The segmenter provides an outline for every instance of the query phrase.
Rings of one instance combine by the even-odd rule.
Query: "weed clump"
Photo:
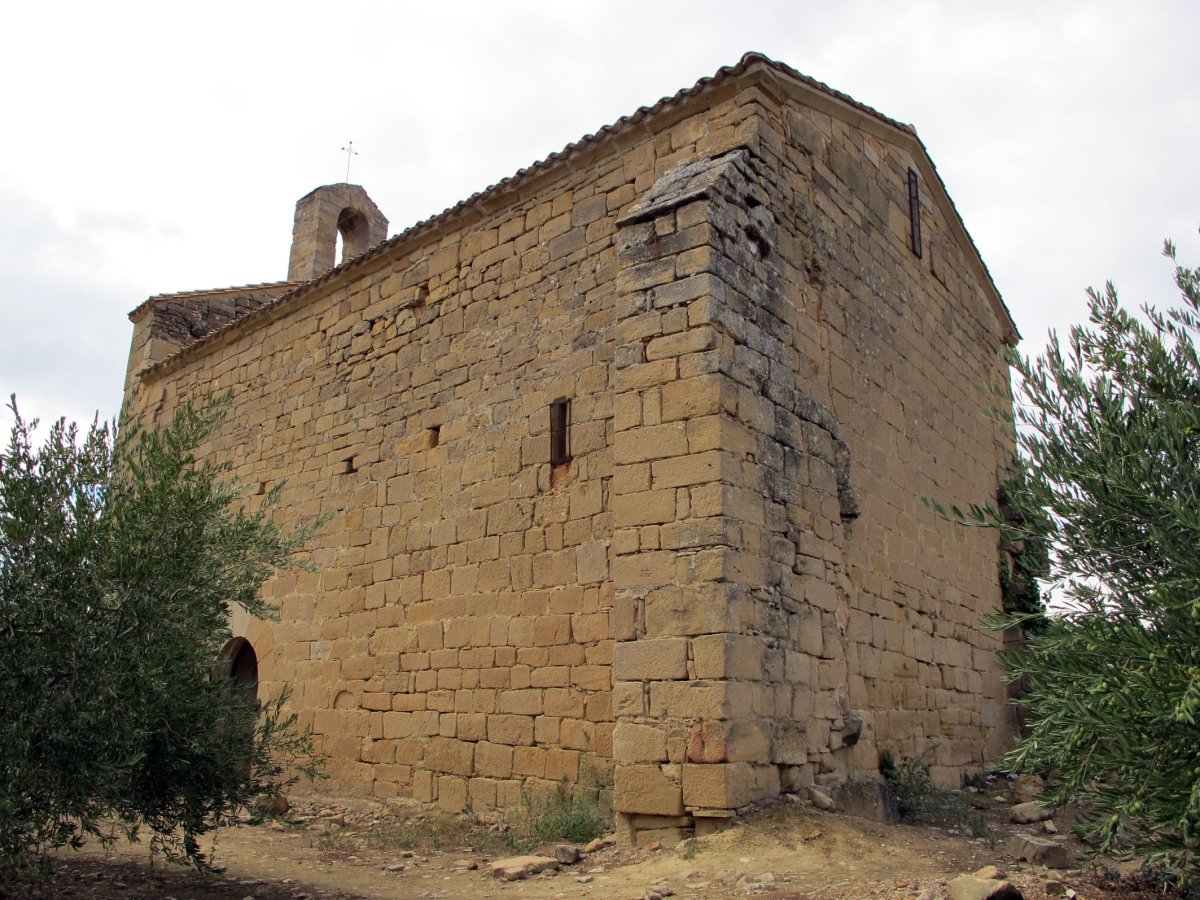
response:
[[[508,847],[507,837],[468,814],[435,813],[427,813],[398,822],[392,822],[375,827],[364,834],[365,845],[372,850],[438,852],[466,847],[488,852],[505,851]]]
[[[606,832],[607,822],[601,811],[596,792],[582,785],[569,786],[564,778],[553,789],[540,798],[523,798],[521,820],[515,824],[510,836],[515,847],[531,847],[554,840],[563,840],[573,843],[585,843]]]
[[[928,760],[936,746],[930,746],[918,758],[904,757],[897,763],[892,753],[886,749],[879,753],[879,770],[884,779],[896,793],[900,818],[905,823],[964,830],[974,837],[993,839],[994,831],[988,822],[974,811],[968,800],[960,794],[945,790],[934,783],[929,775]]]
[[[329,854],[351,854],[358,851],[359,846],[353,835],[344,833],[340,831],[330,831],[320,835],[316,840],[314,846],[319,852]]]

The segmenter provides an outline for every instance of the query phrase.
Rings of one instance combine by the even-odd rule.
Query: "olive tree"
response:
[[[1050,544],[1051,615],[1030,633],[1026,647],[1009,659],[1009,676],[1022,681],[1028,728],[1008,760],[1017,769],[1055,772],[1058,785],[1050,801],[1079,800],[1084,806],[1083,833],[1101,852],[1132,851],[1187,880],[1197,876],[1200,842],[1200,486],[1200,270],[1179,266],[1171,243],[1166,244],[1182,302],[1166,310],[1144,307],[1140,316],[1123,307],[1111,283],[1105,291],[1089,291],[1089,322],[1073,327],[1064,341],[1052,334],[1045,352],[1033,359],[1016,359],[1017,440],[1025,475],[1009,485],[1008,496],[1027,537]],[[1022,620],[1021,614],[1010,614],[1002,625]]]
[[[233,688],[221,665],[231,604],[239,604],[257,617],[274,614],[258,590],[275,571],[290,566],[312,527],[283,532],[269,518],[270,502],[251,512],[227,477],[227,467],[197,458],[197,447],[218,428],[228,397],[198,405],[183,404],[163,429],[113,428],[95,423],[84,433],[60,419],[37,443],[34,422],[24,421],[12,400],[12,434],[0,460],[0,873],[12,874],[41,850],[111,835],[113,825],[133,836],[148,831],[156,848],[203,865],[197,837],[236,818],[241,807],[257,795],[276,793],[300,772],[312,773],[311,745],[277,696],[260,711],[253,699]]]

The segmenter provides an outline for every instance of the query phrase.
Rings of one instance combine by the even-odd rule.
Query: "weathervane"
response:
[[[351,158],[354,155],[359,155],[357,151],[353,151],[353,141],[349,141],[347,146],[342,147],[341,150],[347,153],[347,158],[346,175],[345,179],[346,183],[349,183],[349,178]]]

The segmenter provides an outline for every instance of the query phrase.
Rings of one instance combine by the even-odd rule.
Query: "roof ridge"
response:
[[[735,65],[722,66],[713,75],[702,77],[692,85],[660,99],[650,106],[644,106],[566,145],[562,148],[469,196],[438,213],[418,221],[392,236],[370,247],[357,257],[339,264],[313,279],[301,283],[273,300],[201,338],[149,368],[150,373],[157,370],[186,353],[191,353],[236,326],[269,315],[272,310],[352,269],[365,264],[392,248],[403,244],[425,232],[463,216],[473,209],[614,136],[703,92],[712,86],[743,75],[755,66],[762,66],[819,91],[911,137],[919,144],[931,166],[932,160],[912,125],[900,122],[838,90],[758,51],[747,51]],[[967,237],[980,260],[978,250],[967,232]],[[262,286],[285,284],[289,282],[274,282]]]
[[[401,242],[417,232],[444,220],[490,198],[535,172],[539,172],[621,130],[701,92],[711,84],[744,74],[755,64],[762,64],[824,92],[894,127],[916,136],[913,127],[893,119],[818,80],[806,75],[757,51],[748,51],[734,65],[721,67],[711,76],[704,76],[692,85],[660,99],[652,105],[644,106],[566,145],[562,148],[471,195],[439,213],[417,222],[350,261],[332,269],[317,281],[369,257],[376,251]]]

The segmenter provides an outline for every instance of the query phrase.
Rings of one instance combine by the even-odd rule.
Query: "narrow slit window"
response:
[[[440,437],[441,425],[434,425],[427,430],[427,446],[430,448],[434,448],[438,446],[440,442]]]
[[[918,258],[922,258],[922,246],[920,222],[920,199],[917,173],[909,167],[908,172],[908,193],[910,220],[910,244],[912,251]]]
[[[550,404],[550,461],[553,466],[558,466],[566,463],[571,460],[569,431],[570,425],[570,400],[562,399]]]

